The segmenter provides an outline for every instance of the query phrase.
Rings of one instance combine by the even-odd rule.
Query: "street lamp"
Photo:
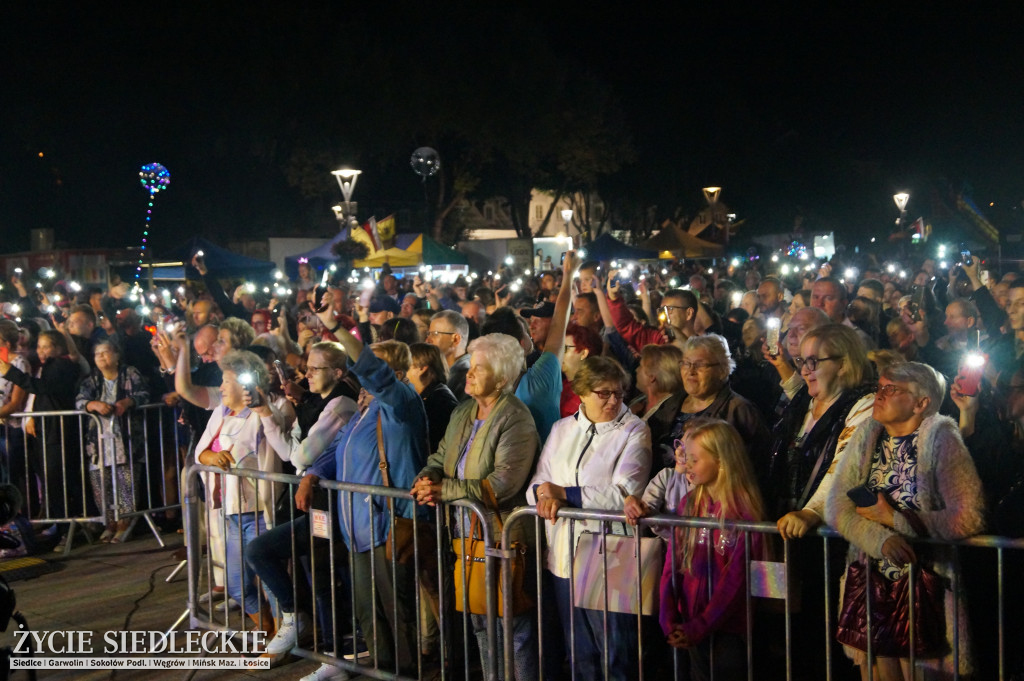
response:
[[[347,224],[349,219],[353,217],[351,213],[351,197],[358,178],[362,171],[361,170],[346,168],[341,168],[330,172],[335,176],[344,198],[344,205],[333,207],[336,215],[343,224]]]
[[[716,210],[718,201],[721,191],[721,187],[713,186],[709,186],[702,189],[705,198],[709,206],[710,219],[711,223],[717,225],[716,217]],[[724,243],[728,247],[729,237],[729,225],[725,224],[725,236]]]
[[[894,195],[893,199],[900,212],[900,216],[896,222],[897,230],[901,227],[906,215],[906,206],[909,200],[909,194],[905,192],[901,192]]]
[[[566,236],[571,242],[572,238],[569,229],[570,223],[572,219],[573,215],[573,209],[563,209],[560,213],[564,223]]]

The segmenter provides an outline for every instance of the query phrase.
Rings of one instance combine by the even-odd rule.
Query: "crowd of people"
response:
[[[105,291],[11,278],[0,322],[0,417],[5,477],[25,491],[27,510],[44,519],[106,514],[103,541],[126,541],[127,523],[114,521],[112,489],[121,515],[135,511],[145,451],[136,407],[158,401],[176,409],[185,462],[203,464],[204,504],[224,517],[209,526],[215,585],[271,636],[266,652],[279,657],[309,638],[314,600],[323,651],[356,655],[352,618],[381,670],[414,671],[418,654],[437,655],[440,590],[451,589],[451,575],[417,576],[411,563],[390,560],[391,517],[430,521],[432,506],[466,498],[491,508],[491,536],[511,509],[530,504],[544,523],[544,537],[519,527],[515,539],[542,563],[544,601],[513,617],[514,670],[497,669],[499,678],[560,678],[571,667],[579,678],[600,678],[606,660],[612,678],[633,678],[638,671],[636,616],[582,608],[574,601],[573,552],[585,532],[633,533],[641,518],[662,514],[715,519],[718,525],[655,530],[667,542],[657,615],[644,630],[645,659],[663,661],[679,650],[692,679],[747,678],[747,631],[771,636],[772,612],[747,622],[747,562],[773,554],[773,537],[734,530],[725,521],[772,521],[789,545],[803,607],[792,615],[797,678],[822,678],[825,661],[821,620],[827,604],[839,614],[837,648],[877,679],[910,679],[908,647],[874,645],[870,660],[859,603],[865,588],[900,589],[913,563],[937,575],[941,631],[917,635],[919,664],[934,674],[994,674],[993,554],[966,554],[912,542],[916,538],[955,540],[984,532],[1015,537],[1024,532],[1024,276],[984,267],[976,256],[947,268],[933,260],[830,262],[791,268],[754,259],[723,265],[679,261],[654,265],[584,261],[568,250],[560,271],[498,271],[440,282],[424,273],[400,277],[385,269],[367,285],[320,276],[305,262],[287,291],[237,283],[230,289],[196,257],[199,280],[172,291],[142,291],[118,282]],[[372,501],[341,491],[334,501],[335,575],[327,542],[310,541],[320,479],[411,490],[411,498]],[[64,431],[9,414],[77,409],[94,415],[78,452]],[[293,496],[281,484],[210,473],[242,467],[302,476]],[[821,548],[808,537],[822,524],[837,529],[848,542],[831,542],[833,574],[824,574]],[[628,524],[566,519],[565,508],[622,511]],[[489,664],[486,618],[470,617],[483,668]],[[875,631],[906,630],[905,611],[893,610]],[[177,495],[174,461],[151,472]],[[308,679],[348,678],[340,668],[325,664]],[[449,536],[466,537],[474,528],[449,518]],[[756,654],[777,657],[779,648],[754,640]],[[547,635],[538,659],[537,607]],[[313,589],[292,589],[304,573]],[[99,427],[113,434],[102,447]]]

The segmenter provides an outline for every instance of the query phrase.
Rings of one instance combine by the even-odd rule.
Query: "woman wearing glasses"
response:
[[[874,372],[860,338],[852,328],[829,322],[806,332],[792,359],[804,383],[794,395],[773,432],[770,476],[763,489],[769,516],[779,518],[777,525],[784,539],[797,539],[822,523],[825,516],[825,500],[833,482],[832,470],[857,426],[870,418],[874,396],[873,385]],[[803,581],[803,609],[792,618],[794,640],[820,641],[820,615],[825,605],[825,579],[821,569],[821,547],[817,543],[791,547],[793,565]],[[800,672],[811,676],[820,675],[826,660],[824,645],[808,645],[804,654],[793,657]],[[841,548],[833,541],[833,566],[842,566]],[[837,571],[828,581],[833,584],[840,576]]]
[[[736,366],[724,337],[714,334],[687,338],[683,350],[683,359],[680,365],[683,390],[664,402],[647,420],[652,433],[658,434],[654,444],[654,474],[666,467],[674,466],[674,441],[681,438],[688,422],[697,417],[717,418],[729,422],[740,432],[756,470],[760,470],[759,462],[764,462],[769,433],[758,410],[750,401],[732,391],[728,384],[729,378]]]
[[[800,344],[800,356],[793,358],[805,384],[793,398],[773,431],[770,479],[765,497],[774,501],[779,530],[784,539],[801,537],[809,530],[822,523],[824,516],[824,502],[831,484],[830,473],[856,427],[869,419],[874,398],[872,367],[863,344],[854,330],[842,324],[829,324],[808,331]]]
[[[893,593],[919,552],[927,551],[930,560],[924,562],[943,578],[931,598],[922,594],[917,599],[917,665],[942,671],[934,678],[952,678],[953,671],[953,627],[958,627],[959,674],[971,674],[965,610],[962,603],[954,610],[954,599],[961,600],[963,594],[950,592],[947,581],[955,569],[955,554],[945,547],[912,547],[906,538],[927,537],[949,540],[967,537],[983,530],[983,492],[976,469],[954,421],[937,413],[945,393],[945,380],[926,364],[911,362],[889,366],[879,379],[871,420],[857,429],[837,466],[825,506],[826,520],[851,543],[848,562],[856,560],[883,585],[871,592]],[[873,628],[874,678],[886,681],[911,678],[907,641],[908,621],[902,620]],[[842,639],[856,644],[857,623],[865,605],[851,600],[851,571],[846,580],[840,625],[846,627]],[[863,679],[868,677],[866,654],[849,645],[846,652],[860,665]],[[944,610],[945,627],[927,627],[943,618],[921,614],[928,603]],[[870,506],[846,493],[861,486],[878,500]],[[847,617],[846,609],[858,605],[860,610]],[[886,640],[879,640],[879,631],[890,631]],[[924,581],[924,572],[917,572],[915,578]],[[877,612],[886,612],[876,601]]]
[[[601,524],[593,521],[571,521],[557,516],[561,507],[604,509],[621,508],[627,496],[641,496],[649,477],[651,462],[650,434],[646,424],[622,403],[629,377],[618,363],[606,357],[588,357],[582,363],[573,380],[573,387],[582,400],[579,412],[556,422],[546,442],[533,479],[527,489],[527,502],[536,504],[538,515],[546,520],[548,550],[546,559],[545,592],[556,597],[544,601],[557,609],[557,620],[550,615],[545,619],[555,625],[560,621],[567,651],[574,632],[575,649],[570,656],[579,679],[602,678],[604,649],[608,649],[610,678],[627,679],[636,675],[637,632],[635,616],[609,612],[605,631],[602,611],[576,608],[570,620],[570,609],[574,607],[571,582],[572,558],[569,541],[575,546],[583,531],[601,532]],[[544,659],[556,668],[544,670],[546,678],[558,678],[561,656],[546,648]]]

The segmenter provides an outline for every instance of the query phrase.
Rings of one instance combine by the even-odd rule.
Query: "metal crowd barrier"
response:
[[[457,656],[451,651],[456,647],[453,597],[450,591],[453,565],[449,562],[446,517],[449,511],[458,517],[453,524],[464,527],[474,513],[481,521],[482,541],[492,544],[485,507],[468,500],[431,508],[434,538],[439,551],[428,556],[423,552],[416,532],[412,567],[416,617],[416,650],[414,667],[397,668],[402,643],[393,632],[395,668],[382,668],[378,646],[369,665],[359,664],[357,659],[342,659],[343,646],[339,628],[339,614],[348,606],[350,611],[351,650],[355,649],[358,624],[354,607],[357,585],[349,578],[348,589],[339,596],[338,581],[342,573],[350,578],[355,571],[355,558],[335,531],[329,533],[327,550],[332,641],[321,641],[317,595],[317,555],[314,534],[311,530],[308,548],[313,646],[293,648],[290,654],[328,664],[365,676],[382,679],[422,679],[439,672],[441,678],[471,678],[472,667],[468,653],[463,655],[463,672],[456,674]],[[300,518],[292,502],[301,477],[243,468],[227,470],[196,464],[186,470],[184,497],[188,584],[188,608],[172,629],[187,619],[191,628],[243,632],[265,625],[262,620],[250,622],[241,610],[235,619],[225,606],[223,619],[215,611],[211,576],[216,568],[225,568],[213,559],[211,528],[220,523],[225,538],[227,518],[200,497],[202,472],[219,477],[221,489],[250,480],[274,483],[278,509],[288,507],[274,518],[274,526]],[[353,537],[353,511],[357,504],[387,503],[387,499],[412,500],[408,490],[321,480],[318,488],[328,491],[326,510],[332,529],[338,520],[336,492],[348,492],[347,532]],[[425,573],[430,568],[437,568],[438,657],[429,665],[423,653],[425,641],[419,615]],[[496,618],[498,559],[491,554],[485,559],[486,595],[490,609],[485,621],[490,677],[496,680],[498,623]],[[300,596],[304,580],[295,533],[291,533],[290,555],[292,588],[296,611],[304,610]],[[379,579],[377,561],[370,559],[370,591],[374,607],[371,631],[362,631],[364,638],[377,640],[379,629],[390,624],[378,621],[376,605]],[[462,614],[461,651],[469,651],[472,625],[468,614]],[[385,564],[393,587],[398,578],[398,564],[395,556]],[[200,597],[203,572],[206,576],[206,600],[211,607],[204,607]],[[245,556],[245,542],[240,533],[238,540],[238,555]],[[399,602],[394,599],[391,617],[398,622]],[[257,585],[262,597],[273,603],[262,585]],[[377,522],[370,513],[370,531],[372,537]],[[389,521],[393,523],[395,516],[394,506],[389,506]],[[468,612],[465,587],[462,611]],[[225,570],[225,580],[231,580],[234,571]],[[246,599],[243,579],[240,599]],[[228,588],[221,602],[226,606]],[[427,521],[418,519],[414,526]]]
[[[797,642],[793,641],[794,604],[800,597],[800,587],[793,578],[791,553],[794,541],[816,552],[813,542],[820,542],[825,591],[823,612],[801,613],[801,617],[824,623],[820,633],[825,668],[800,678],[830,679],[845,674],[837,665],[853,666],[852,660],[834,660],[838,594],[840,585],[834,583],[830,552],[834,542],[846,543],[838,533],[826,527],[798,540],[782,541],[774,522],[724,522],[725,529],[742,533],[747,558],[745,603],[747,627],[746,636],[747,678],[795,679],[793,660]],[[1024,558],[1024,540],[990,536],[979,536],[958,541],[914,540],[912,544],[940,546],[950,551],[957,569],[951,577],[951,590],[955,594],[959,591],[962,568],[957,555],[965,546],[995,551],[998,600],[995,610],[996,626],[998,630],[998,679],[1009,678],[1006,659],[1007,625],[1004,575],[1005,550],[1016,551],[1018,559]],[[784,628],[773,633],[783,635],[785,656],[781,669],[770,667],[770,660],[755,659],[755,599],[774,600],[782,604]],[[599,521],[603,543],[609,534],[609,523],[624,524],[626,515],[617,511],[561,508],[557,516],[570,520],[571,525],[578,521]],[[699,528],[718,529],[724,526],[715,519],[659,515],[639,520],[642,528]],[[514,526],[533,516],[538,537],[544,534],[543,521],[532,507],[519,507],[507,517],[502,534],[502,546],[508,546]],[[751,534],[764,534],[764,545],[769,547],[771,541],[781,548],[781,560],[751,560]],[[953,666],[950,677],[958,679],[962,643],[959,634],[959,598],[953,598],[952,648]],[[610,680],[608,652],[608,559],[604,558],[602,577],[605,583],[602,677]],[[544,679],[544,642],[560,636],[562,632],[544,632],[544,615],[538,608],[535,633],[538,643],[538,678]],[[511,633],[513,624],[511,609],[507,609],[503,616],[505,669],[511,669],[514,661]],[[645,675],[644,615],[636,615],[638,640],[636,678],[643,679]],[[543,551],[536,551],[535,566],[537,580],[536,603],[550,604],[552,599],[543,594]],[[503,601],[512,602],[511,562],[504,559],[502,566]],[[641,579],[629,587],[634,589],[633,606],[636,611],[643,598]],[[570,526],[569,539],[570,566],[576,550],[574,527]],[[641,553],[633,535],[636,575],[641,571]],[[680,655],[676,651],[673,655],[673,678],[680,678]],[[868,624],[868,659],[874,660],[870,646],[870,618]],[[569,662],[573,681],[577,680],[570,649]],[[669,544],[669,559],[676,570],[675,553]],[[910,606],[910,625],[913,632],[916,613]],[[911,570],[909,588],[913,593],[915,568]],[[800,641],[799,655],[812,643]],[[975,608],[990,608],[990,603],[974,603]],[[572,631],[573,623],[561,622],[562,627]],[[714,587],[709,563],[709,591]],[[867,607],[870,614],[870,588],[866,595]],[[764,650],[766,641],[757,641],[759,650]],[[666,670],[657,670],[657,678],[663,678]],[[715,678],[713,652],[711,679]],[[916,661],[910,655],[911,670]],[[576,643],[571,634],[570,648]]]
[[[23,495],[25,516],[35,525],[68,524],[68,536],[64,546],[64,555],[70,552],[76,530],[81,527],[92,542],[89,523],[105,523],[109,512],[115,522],[125,518],[143,518],[162,547],[164,543],[152,517],[152,513],[180,508],[176,489],[168,488],[169,466],[173,466],[176,480],[181,468],[173,410],[162,403],[137,406],[134,411],[142,412],[141,420],[143,452],[135,452],[131,434],[134,427],[131,417],[124,420],[128,431],[126,456],[130,464],[117,465],[113,456],[109,456],[110,464],[101,466],[109,475],[97,475],[101,504],[95,503],[93,484],[90,479],[91,463],[87,455],[86,444],[90,427],[97,429],[99,448],[112,454],[113,435],[96,414],[77,410],[13,413],[7,418],[34,419],[36,436],[34,440],[14,425],[4,428],[4,451],[8,454],[3,463],[4,481],[16,484]],[[120,509],[117,469],[127,466],[134,511],[123,513]],[[158,486],[161,498],[154,496],[154,445],[159,455],[158,466],[162,478]],[[173,448],[173,455],[166,454],[169,443]]]

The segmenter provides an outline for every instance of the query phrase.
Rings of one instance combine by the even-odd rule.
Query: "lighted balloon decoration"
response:
[[[171,176],[168,170],[160,162],[143,165],[139,173],[140,183],[149,194],[148,206],[138,264],[135,275],[136,281],[141,277],[142,266],[146,250],[155,198],[158,193],[168,188]]]
[[[416,174],[422,177],[424,182],[430,177],[436,174],[441,169],[441,162],[437,151],[429,147],[420,147],[413,152],[410,162],[411,166]]]
[[[805,245],[795,240],[788,246],[787,255],[791,257],[802,258],[806,257],[807,253],[807,249]]]

